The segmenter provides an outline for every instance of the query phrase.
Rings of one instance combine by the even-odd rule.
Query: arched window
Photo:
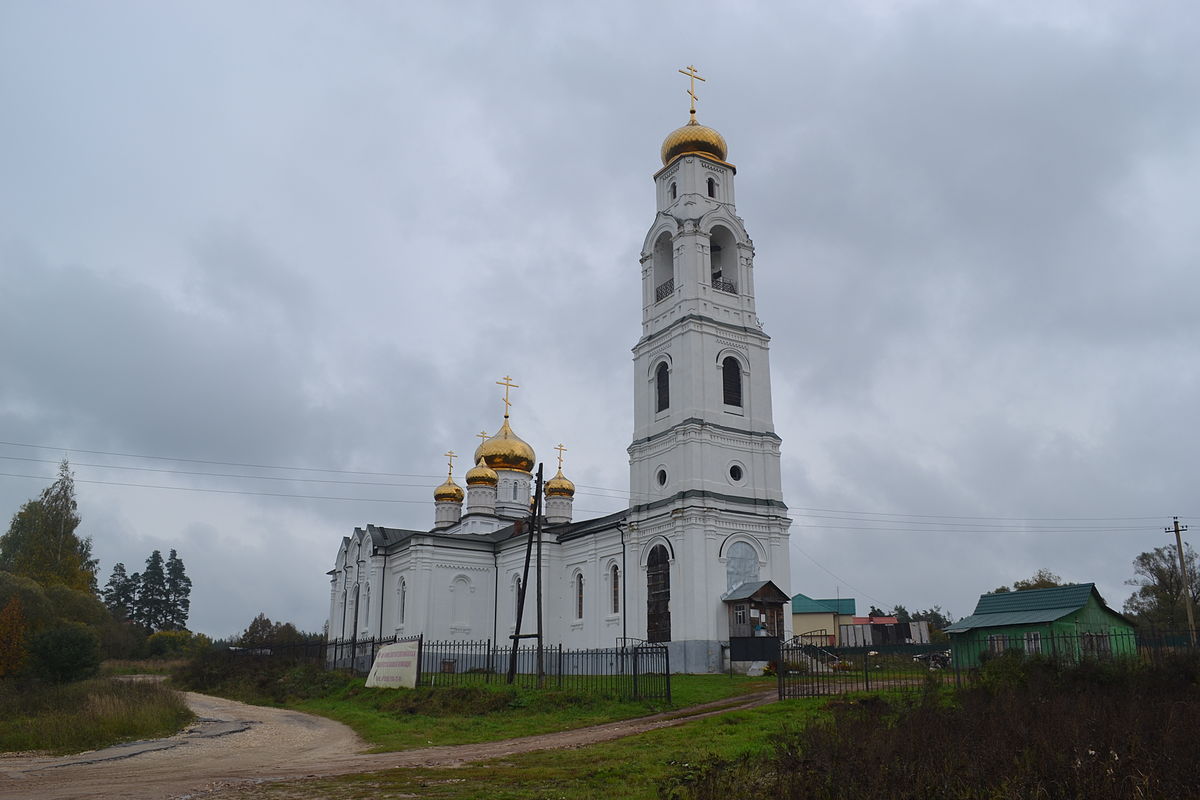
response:
[[[652,256],[652,275],[655,292],[655,302],[659,302],[670,296],[674,291],[674,279],[673,248],[671,236],[668,232],[664,232],[656,239]]]
[[[655,377],[656,407],[656,412],[666,411],[670,405],[669,369],[666,363],[662,362],[657,366]]]
[[[582,621],[584,614],[584,576],[579,572],[575,577],[575,618]]]
[[[662,642],[671,641],[669,556],[666,548],[660,544],[652,548],[648,556],[647,565],[647,642]]]
[[[727,583],[727,591],[731,591],[744,583],[758,580],[759,574],[759,561],[757,553],[753,546],[746,542],[740,541],[732,544],[727,551],[726,561]]]
[[[716,226],[711,230],[709,249],[710,257],[711,287],[719,291],[737,294],[737,244],[731,232],[723,226]]]
[[[454,579],[450,587],[451,597],[451,624],[458,626],[468,625],[470,581],[467,577],[460,575]]]
[[[398,589],[398,625],[404,625],[406,616],[406,580],[401,578]]]
[[[512,485],[512,499],[515,501],[519,500],[519,485],[514,481]]]
[[[740,363],[734,357],[730,356],[724,359],[722,363],[723,397],[724,404],[729,406],[742,407],[743,403],[742,394],[742,372]]]
[[[618,565],[614,564],[610,568],[611,598],[611,611],[614,615],[620,612],[620,571]]]
[[[677,186],[673,181],[670,186],[670,199],[674,201],[677,197]]]
[[[708,195],[711,199],[716,197],[716,181],[711,177],[707,179],[707,185]]]

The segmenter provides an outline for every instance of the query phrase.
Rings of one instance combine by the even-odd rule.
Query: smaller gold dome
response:
[[[673,131],[665,138],[661,150],[661,156],[664,166],[670,163],[676,158],[685,154],[696,153],[711,156],[722,162],[726,160],[728,149],[725,139],[716,130],[697,123],[694,113],[687,124]]]
[[[531,472],[536,460],[534,450],[513,432],[506,416],[500,430],[493,436],[485,441],[476,449],[474,456],[477,463],[481,458],[492,470],[507,470]]]
[[[465,479],[468,486],[481,485],[496,486],[498,483],[498,475],[494,470],[487,466],[482,457],[480,457],[475,467],[467,471]]]
[[[555,476],[546,482],[544,492],[547,497],[559,496],[562,497],[573,497],[575,490],[575,485],[563,475],[561,468],[557,472]]]
[[[461,503],[465,495],[463,489],[455,483],[452,477],[448,476],[445,482],[437,487],[434,492],[434,499],[438,502],[454,502]]]

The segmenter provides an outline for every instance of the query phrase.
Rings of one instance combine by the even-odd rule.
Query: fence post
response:
[[[669,705],[671,702],[671,673],[669,659],[669,648],[664,648],[663,652],[664,656],[666,691],[666,701]]]
[[[487,641],[487,670],[485,678],[485,683],[490,683],[493,676],[494,668],[494,653],[492,640],[489,638]]]
[[[633,699],[640,699],[638,676],[638,657],[639,649],[636,645],[633,649],[632,666],[632,687]]]
[[[563,685],[563,646],[561,642],[558,646],[557,671],[558,673],[558,688],[561,689]]]
[[[785,699],[785,675],[787,671],[787,667],[788,661],[786,657],[786,648],[781,645],[779,661],[777,665],[778,691],[779,700]]]
[[[869,664],[869,651],[864,651],[863,657],[864,690],[870,690]]]
[[[422,678],[423,656],[423,632],[417,636],[417,653],[416,674],[415,685],[420,687]]]

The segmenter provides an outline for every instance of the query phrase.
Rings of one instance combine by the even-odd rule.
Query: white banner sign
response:
[[[414,640],[385,646],[379,650],[365,684],[368,687],[397,688],[403,687],[416,688],[418,657],[419,656],[418,641]]]

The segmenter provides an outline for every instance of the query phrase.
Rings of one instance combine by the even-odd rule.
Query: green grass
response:
[[[20,684],[13,681],[0,682],[0,752],[45,751],[58,754],[77,752],[126,741],[172,735],[195,718],[178,693],[158,683],[124,681],[111,678],[98,678],[64,685]]]
[[[712,757],[727,759],[746,753],[770,754],[770,740],[781,728],[802,726],[824,714],[828,699],[793,700],[688,722],[682,725],[581,748],[535,752],[452,768],[412,768],[327,779],[265,784],[239,791],[238,798],[327,798],[331,800],[353,800],[415,796],[448,800],[536,800],[543,797],[559,800],[592,800],[596,798],[620,798],[624,800],[650,800],[658,797],[658,786],[668,778],[679,779]]]
[[[484,686],[407,689],[365,689],[360,679],[327,696],[286,702],[287,707],[325,716],[348,725],[372,745],[372,752],[385,752],[437,745],[467,744],[548,733],[647,715],[660,711],[700,704],[774,687],[774,680],[712,675],[672,677],[673,704],[621,701],[578,691],[521,689],[498,684]]]

